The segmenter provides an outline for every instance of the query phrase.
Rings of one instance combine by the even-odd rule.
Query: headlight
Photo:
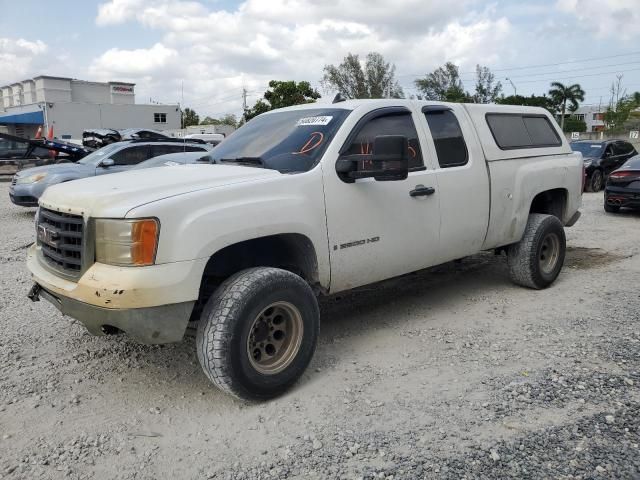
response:
[[[146,266],[154,264],[157,247],[159,232],[159,223],[157,219],[149,218],[145,219],[126,220],[116,219],[95,219],[95,226],[96,237],[95,244],[96,261],[105,264],[124,266]]]
[[[47,173],[40,173],[36,174],[24,177],[17,177],[16,182],[16,184],[28,184],[35,183],[42,180],[43,179],[47,176]]]
[[[586,159],[588,160],[584,160],[584,166],[585,168],[591,166],[591,165],[593,161],[592,159]]]

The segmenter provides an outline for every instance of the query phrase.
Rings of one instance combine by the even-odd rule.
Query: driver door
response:
[[[418,270],[436,263],[440,229],[440,215],[437,179],[430,160],[426,157],[425,140],[420,137],[415,126],[415,113],[404,107],[387,107],[370,112],[362,117],[353,128],[341,150],[341,155],[363,155],[358,169],[367,169],[367,157],[370,153],[374,138],[380,135],[403,135],[409,139],[410,170],[407,179],[391,181],[377,181],[372,178],[359,179],[351,183],[344,180],[336,171],[336,158],[323,162],[327,224],[331,265],[331,293],[356,287]]]

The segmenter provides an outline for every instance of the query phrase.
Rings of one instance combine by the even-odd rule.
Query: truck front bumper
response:
[[[53,273],[44,264],[38,247],[34,245],[28,250],[27,265],[36,284],[29,295],[34,301],[45,298],[63,313],[78,320],[94,335],[102,335],[122,331],[140,343],[153,344],[176,342],[182,339],[199,293],[200,281],[206,260],[198,260],[145,267],[117,267],[95,263],[76,281],[67,280]]]
[[[66,297],[55,295],[36,283],[28,296],[34,301],[44,298],[60,310],[63,314],[79,320],[91,334],[98,336],[123,332],[138,342],[146,344],[156,344],[176,342],[182,339],[195,302],[186,302],[155,307],[131,309],[109,309],[85,303]]]

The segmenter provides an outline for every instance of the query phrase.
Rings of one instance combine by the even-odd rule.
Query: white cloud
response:
[[[627,40],[640,35],[640,30],[636,27],[640,22],[640,13],[638,0],[557,0],[556,7],[561,11],[575,16],[582,29],[594,32],[600,37],[615,37]]]
[[[22,79],[34,74],[35,63],[42,59],[49,49],[46,44],[39,40],[31,41],[21,38],[17,39],[13,38],[4,38],[0,37],[0,64],[2,67],[0,70],[0,84],[2,85]]]
[[[89,72],[91,76],[99,79],[106,79],[111,76],[124,76],[129,78],[133,78],[150,75],[159,74],[163,72],[170,72],[173,67],[177,66],[176,61],[178,57],[178,52],[159,43],[148,49],[125,50],[114,48],[107,51],[91,64],[89,68]]]
[[[96,59],[88,70],[92,75],[103,78],[137,80],[140,97],[157,96],[175,101],[184,79],[186,102],[200,112],[222,113],[226,110],[238,111],[240,89],[243,84],[260,95],[270,79],[308,80],[317,87],[325,64],[339,63],[348,52],[364,55],[371,51],[378,51],[397,66],[397,72],[426,72],[449,60],[458,62],[462,68],[471,69],[477,63],[490,63],[514,46],[507,38],[512,34],[511,23],[492,10],[474,11],[477,0],[446,1],[396,0],[391,7],[387,0],[339,0],[332,2],[316,0],[247,0],[233,11],[215,9],[215,3],[160,0],[112,0],[100,5],[96,22],[100,27],[133,21],[162,33],[161,41],[148,48],[131,50],[111,49]],[[403,84],[411,84],[411,77],[402,77]],[[225,100],[234,93],[238,98]]]

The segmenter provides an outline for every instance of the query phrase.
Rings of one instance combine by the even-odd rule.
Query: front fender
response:
[[[159,218],[161,226],[156,262],[163,263],[209,258],[217,252],[228,246],[244,241],[277,234],[300,234],[310,239],[317,254],[319,282],[324,286],[329,286],[330,272],[321,170],[318,168],[309,172],[275,177],[192,192],[149,203],[133,209],[126,216],[130,218],[150,216]]]

